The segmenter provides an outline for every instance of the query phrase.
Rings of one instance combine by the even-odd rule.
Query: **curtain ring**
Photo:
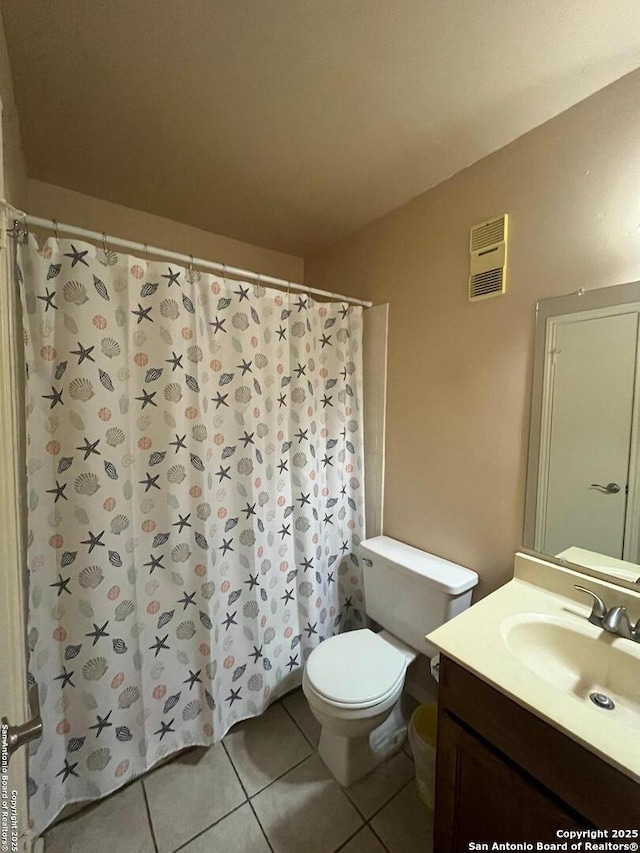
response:
[[[193,275],[193,261],[194,263],[193,255],[189,255],[188,270],[190,276],[192,277]]]
[[[14,218],[12,222],[11,228],[7,228],[7,235],[11,237],[18,243],[23,242],[25,235],[24,227],[17,218]]]
[[[107,254],[108,250],[107,241],[107,234],[103,230],[102,235],[102,247],[105,254]]]
[[[52,222],[55,240],[59,242],[59,237],[58,224],[56,220],[52,218]]]
[[[226,274],[227,266],[224,262],[222,265],[223,283],[224,284],[226,285],[226,278],[227,272]]]

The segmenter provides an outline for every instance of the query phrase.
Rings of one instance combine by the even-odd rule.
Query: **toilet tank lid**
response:
[[[360,545],[360,554],[369,559],[381,558],[401,569],[421,576],[429,580],[433,586],[443,592],[453,595],[459,595],[476,586],[478,582],[478,574],[469,569],[386,536],[379,536],[362,541]]]

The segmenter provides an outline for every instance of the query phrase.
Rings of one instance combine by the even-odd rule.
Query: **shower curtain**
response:
[[[362,309],[285,294],[257,285],[129,256],[74,240],[48,239],[41,247],[31,234],[16,247],[16,269],[23,300],[27,379],[27,464],[30,679],[38,683],[45,734],[30,752],[30,814],[35,832],[41,832],[67,803],[105,796],[177,749],[218,741],[234,723],[261,713],[274,698],[299,683],[304,661],[315,646],[336,632],[364,625],[363,593],[355,548],[363,526],[362,425]]]

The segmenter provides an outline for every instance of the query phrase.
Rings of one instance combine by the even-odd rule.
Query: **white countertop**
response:
[[[640,618],[640,594],[524,554],[516,554],[514,579],[452,620],[427,635],[427,640],[443,653],[507,696],[609,763],[634,780],[640,783],[640,715],[634,708],[640,708],[640,644],[607,633],[587,621],[592,608],[588,596],[573,589],[574,583],[586,586],[602,597],[607,606],[625,605],[634,621]],[[561,622],[577,631],[584,654],[590,654],[590,643],[605,643],[623,651],[627,664],[632,664],[634,677],[627,687],[634,695],[634,700],[624,713],[599,709],[588,699],[579,698],[569,690],[559,689],[535,672],[509,649],[505,636],[505,628],[529,617],[543,621]],[[594,646],[594,655],[608,655],[606,648]],[[575,682],[579,682],[580,674],[576,669]],[[549,667],[554,665],[549,656]]]

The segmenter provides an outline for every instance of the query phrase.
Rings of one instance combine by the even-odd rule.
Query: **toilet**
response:
[[[313,650],[306,662],[302,687],[312,712],[322,726],[319,755],[338,782],[347,788],[401,748],[406,736],[407,720],[403,713],[401,699],[407,667],[420,654],[432,657],[437,651],[425,641],[425,635],[470,606],[472,591],[479,579],[475,572],[385,536],[379,536],[362,542],[358,550],[363,570],[366,613],[383,629],[378,633],[366,628],[337,635],[326,640]]]

